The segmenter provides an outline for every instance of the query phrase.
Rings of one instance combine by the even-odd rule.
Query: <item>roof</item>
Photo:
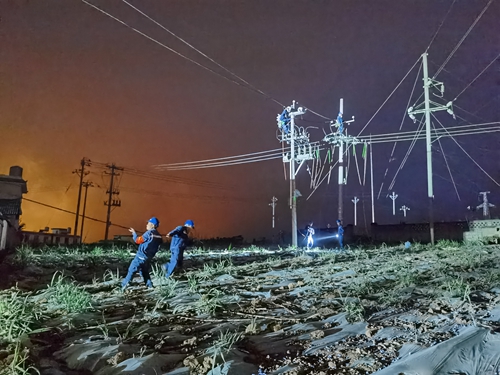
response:
[[[21,205],[21,199],[0,199],[0,211],[3,215],[8,216],[18,216],[22,214]]]

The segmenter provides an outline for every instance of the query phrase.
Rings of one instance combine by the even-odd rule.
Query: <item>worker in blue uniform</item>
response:
[[[171,253],[171,257],[169,262],[163,266],[165,270],[167,278],[171,276],[174,271],[177,267],[182,268],[183,260],[183,253],[189,242],[189,234],[190,230],[194,228],[194,222],[191,220],[187,220],[183,226],[179,226],[167,234],[167,238],[170,237],[171,239],[170,249]]]
[[[339,246],[342,251],[343,248],[343,241],[344,229],[342,225],[342,223],[340,219],[339,218],[336,222],[338,227],[337,235],[339,243]]]
[[[313,237],[315,233],[315,231],[313,227],[313,222],[310,222],[306,227],[306,238],[307,244],[306,246],[309,251],[313,246],[314,244],[314,240]]]
[[[132,234],[134,242],[139,245],[137,252],[129,267],[128,272],[125,278],[122,282],[122,290],[125,290],[136,272],[139,272],[143,278],[145,283],[148,288],[152,288],[153,286],[150,275],[151,265],[151,261],[158,251],[162,243],[162,237],[156,229],[159,225],[159,221],[156,217],[152,217],[147,223],[145,232],[140,237],[133,228],[128,229]]]

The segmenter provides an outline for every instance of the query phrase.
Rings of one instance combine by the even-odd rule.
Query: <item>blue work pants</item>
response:
[[[142,276],[147,287],[152,287],[153,285],[150,276],[151,263],[149,258],[143,258],[135,256],[130,265],[128,271],[127,275],[122,282],[122,287],[127,286],[129,282],[133,279],[135,273],[139,271]]]
[[[164,265],[164,269],[166,270],[166,277],[168,277],[173,273],[176,268],[177,267],[182,268],[183,260],[183,255],[184,249],[181,249],[177,247],[175,247],[170,249],[171,251],[171,257],[169,263],[168,263]]]

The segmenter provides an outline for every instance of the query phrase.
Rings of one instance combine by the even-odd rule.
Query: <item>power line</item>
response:
[[[40,202],[24,197],[23,196],[23,201],[27,201],[33,203],[46,207],[51,208],[56,210],[74,215],[76,215],[76,212],[71,211],[67,210],[54,206],[44,203]],[[106,223],[106,221],[87,216],[85,216],[85,220],[86,219],[93,221],[102,223]],[[111,223],[110,225],[122,228],[128,229],[129,227]],[[79,216],[84,216],[80,214]]]
[[[437,140],[443,156],[446,166],[451,178],[453,185],[459,201],[461,200],[457,187],[449,166],[447,158],[441,143],[440,137],[438,137]],[[433,122],[432,125],[434,132],[436,132],[436,129]]]
[[[254,91],[282,106],[284,105],[269,95],[265,93],[261,90],[255,87],[248,82],[219,63],[195,47],[191,44],[168,29],[157,21],[127,1],[125,0],[121,0],[126,4],[133,9],[138,12],[151,21],[176,38],[189,47],[221,68],[225,71],[241,81]]]
[[[162,181],[167,182],[176,183],[194,186],[210,188],[223,189],[227,189],[232,187],[226,184],[222,184],[213,182],[179,177],[173,176],[168,176],[160,173],[156,173],[149,171],[128,167],[123,167],[124,171],[129,175],[133,176],[140,177]],[[96,167],[102,168],[106,168],[106,164],[99,162],[93,162]]]
[[[283,151],[279,149],[272,150],[220,158],[186,162],[182,163],[164,164],[160,166],[155,166],[167,170],[188,170],[230,166],[273,160],[282,158]],[[447,128],[453,134],[459,135],[474,134],[478,134],[499,131],[495,128],[491,129],[491,125],[495,125],[500,124],[500,122],[488,122],[486,123],[456,126]],[[407,132],[385,133],[372,136],[371,144],[379,143],[396,142],[410,141],[416,136],[418,131],[405,131]],[[437,130],[436,134],[441,137],[446,136],[445,132],[441,130]],[[360,140],[368,142],[370,138],[369,136],[360,136]],[[321,146],[320,150],[326,149],[326,146]],[[313,145],[319,144],[319,142],[314,142]],[[480,129],[469,129],[476,127]],[[418,139],[422,139],[420,136]]]
[[[139,30],[131,26],[122,20],[116,17],[91,3],[85,0],[80,0],[84,3],[95,9],[137,33],[155,43],[175,54],[180,57],[208,71],[233,83],[237,85],[248,89],[252,91],[262,95],[280,105],[283,106],[280,102],[252,86],[244,85],[239,82],[224,75],[208,67],[207,67],[167,46],[163,43]]]
[[[493,1],[494,0],[489,0],[488,2],[479,15],[475,20],[455,47],[432,78],[432,79],[436,79],[438,75],[450,60],[455,53],[470,33],[474,27],[478,22],[489,7]]]
[[[500,58],[500,53],[481,71],[460,93],[452,100],[455,101],[459,98],[457,97],[461,96],[479,77],[494,63],[494,62]]]
[[[453,1],[448,10],[437,29],[430,42],[426,49],[426,53],[427,52],[436,38],[444,23],[452,9],[456,1],[457,0],[453,0]]]
[[[496,185],[500,187],[500,184],[491,176],[474,160],[465,150],[454,138],[451,134],[449,135],[457,145],[482,172],[493,181]],[[449,133],[443,125],[435,115],[433,113],[433,116],[436,120],[447,133],[449,134]],[[500,129],[497,129],[497,131],[500,131]]]
[[[172,167],[192,164],[203,163],[215,161],[221,161],[238,158],[242,157],[259,155],[264,154],[271,153],[280,152],[283,150],[280,148],[276,149],[270,150],[250,153],[232,156],[217,158],[208,159],[197,161],[193,161],[173,163],[156,165],[153,167]]]
[[[194,200],[216,201],[219,202],[230,202],[230,201],[246,203],[254,203],[262,198],[248,199],[231,196],[218,196],[204,195],[182,194],[177,194],[160,191],[151,190],[138,188],[126,187],[122,187],[121,189],[126,192],[137,194],[146,195],[165,197],[172,198],[176,198]]]
[[[392,190],[399,172],[401,171],[409,157],[409,156],[421,134],[424,128],[423,119],[422,119],[419,124],[418,131],[413,138],[411,143],[398,169],[395,174],[391,183],[388,188],[388,190]],[[378,199],[380,196],[380,192],[379,190],[379,194]],[[382,189],[382,185],[381,187],[380,191]]]
[[[362,132],[363,132],[373,119],[387,102],[392,96],[395,92],[400,86],[410,73],[420,60],[420,56],[415,62],[413,65],[398,84],[389,95],[378,109],[368,121],[361,130],[358,134],[358,138]]]
[[[423,63],[422,65],[421,63],[419,69],[415,78],[414,84],[407,103],[399,128],[400,133],[404,122],[405,117],[406,119],[408,109],[418,80]],[[385,171],[380,188],[379,193],[379,198],[380,196],[380,192],[382,191],[384,183],[385,177],[387,176],[389,169],[389,164],[393,157],[396,149],[397,143],[398,142],[394,142],[388,164]],[[370,135],[370,140],[372,140],[372,138]],[[437,31],[436,34],[434,35],[437,35]]]

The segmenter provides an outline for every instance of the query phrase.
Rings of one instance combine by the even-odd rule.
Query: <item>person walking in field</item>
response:
[[[339,247],[342,251],[343,249],[343,241],[344,229],[342,225],[342,223],[340,219],[339,218],[336,222],[338,227],[337,235],[339,243]]]
[[[121,285],[123,291],[125,290],[136,273],[139,272],[143,278],[144,282],[148,288],[152,288],[153,286],[150,275],[151,265],[151,261],[158,251],[162,243],[162,237],[158,231],[159,221],[156,217],[152,217],[146,224],[146,232],[139,237],[133,227],[128,230],[132,233],[134,242],[139,245],[137,253],[129,266],[128,272]]]
[[[315,233],[315,231],[313,227],[313,222],[310,223],[310,224],[306,226],[306,232],[307,248],[308,250],[312,248],[314,244],[314,240],[313,237]]]
[[[179,226],[167,234],[167,238],[170,237],[171,239],[170,249],[171,253],[171,257],[169,262],[163,266],[165,270],[167,278],[170,277],[176,268],[182,268],[183,260],[183,255],[184,251],[188,244],[189,240],[189,233],[194,227],[194,222],[191,220],[187,220],[183,226]]]

